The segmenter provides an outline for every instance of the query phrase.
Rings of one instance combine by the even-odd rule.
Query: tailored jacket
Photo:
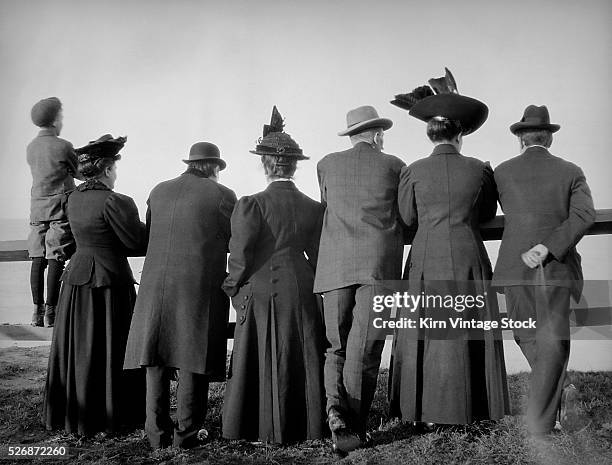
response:
[[[398,158],[375,150],[368,143],[358,143],[351,149],[325,156],[318,164],[317,169],[322,201],[326,205],[320,242],[318,263],[313,292],[320,293],[357,284],[373,284],[376,280],[400,280],[403,248],[403,229],[400,223],[397,202],[398,183],[401,169],[406,164]]]
[[[402,170],[399,192],[400,213],[405,224],[412,228],[418,225],[404,273],[404,278],[417,282],[423,280],[489,280],[492,272],[491,265],[479,231],[479,223],[494,218],[497,208],[497,194],[492,169],[489,164],[460,154],[452,144],[442,144],[436,146],[430,156],[417,161]]]
[[[294,183],[289,181],[276,181],[269,184],[266,190],[251,196],[244,197],[240,201],[233,218],[235,226],[232,230],[240,232],[230,241],[231,253],[228,266],[229,274],[223,285],[227,294],[233,297],[246,282],[259,281],[254,275],[262,276],[261,286],[276,288],[270,290],[282,292],[282,286],[269,286],[269,275],[278,275],[283,273],[269,273],[281,269],[275,265],[273,271],[264,266],[276,253],[293,254],[300,259],[297,262],[306,274],[312,274],[317,264],[318,248],[318,241],[321,225],[322,206],[298,190]],[[285,215],[291,215],[294,219],[288,226]],[[302,255],[305,251],[307,255],[307,259]],[[273,276],[279,279],[283,276]],[[298,284],[303,280],[299,279]]]
[[[145,225],[140,222],[137,208],[132,198],[115,192],[99,181],[89,180],[79,185],[68,197],[66,209],[68,220],[76,242],[76,253],[72,256],[61,279],[66,283],[72,285],[86,285],[92,287],[102,287],[117,284],[131,284],[136,283],[126,257],[142,254],[146,246],[146,234]]]
[[[496,293],[489,292],[492,268],[480,234],[479,223],[494,218],[497,207],[497,193],[492,169],[488,163],[460,154],[452,144],[440,144],[435,147],[431,155],[413,163],[402,170],[399,188],[399,207],[402,219],[411,228],[419,225],[410,250],[403,278],[409,281],[412,292],[417,294],[423,291],[427,295],[484,297],[484,307],[476,309],[466,309],[463,318],[474,318],[483,321],[499,321]],[[428,330],[418,329],[421,341],[403,330],[397,330],[394,339],[390,381],[390,412],[409,421],[420,421],[450,424],[468,424],[478,418],[497,419],[503,417],[509,409],[501,330],[482,331],[482,346],[470,341],[468,331],[454,333],[456,337],[440,341]],[[420,304],[418,316],[446,317],[439,307],[432,310]],[[462,315],[451,310],[450,314]]]
[[[31,203],[30,222],[50,221],[65,218],[65,214],[62,208],[62,203],[65,199],[65,194],[75,188],[74,177],[79,178],[77,171],[77,157],[71,143],[58,137],[54,128],[43,128],[27,147],[26,156],[27,162],[30,167],[33,180],[31,191]]]
[[[236,313],[236,329],[223,409],[223,435],[227,438],[259,439],[279,443],[323,436],[325,429],[323,370],[325,343],[324,325],[318,296],[312,295],[323,209],[321,204],[300,192],[292,181],[273,181],[264,191],[239,199],[232,216],[232,236],[230,241],[229,274],[224,283],[224,289],[231,297]]]
[[[232,190],[205,177],[200,171],[189,169],[180,176],[158,184],[151,192],[148,200],[147,225],[149,232],[149,242],[126,350],[125,368],[137,368],[141,366],[166,366],[211,376],[212,380],[223,380],[225,376],[226,346],[226,334],[229,312],[229,300],[222,290],[221,285],[226,275],[226,260],[230,235],[230,217],[237,198]]]
[[[542,284],[536,277],[537,269],[531,269],[522,262],[521,254],[540,243],[548,248],[549,255],[543,264],[545,284],[569,288],[573,297],[579,301],[583,285],[583,279],[580,256],[576,250],[575,246],[595,220],[595,212],[590,190],[582,170],[574,164],[553,155],[545,147],[531,146],[521,154],[499,165],[495,171],[495,179],[498,187],[500,203],[505,216],[504,230],[493,279],[495,286]]]

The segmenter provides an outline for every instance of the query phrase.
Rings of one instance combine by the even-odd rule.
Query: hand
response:
[[[237,286],[233,286],[227,285],[223,284],[225,285],[222,285],[222,289],[229,298],[233,297],[238,293],[239,289]]]
[[[546,258],[549,252],[546,246],[541,244],[537,244],[526,252],[520,255],[523,261],[529,268],[535,268],[543,262]]]

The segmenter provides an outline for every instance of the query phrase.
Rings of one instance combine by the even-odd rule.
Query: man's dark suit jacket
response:
[[[552,155],[542,146],[531,146],[520,155],[500,164],[495,171],[495,180],[498,188],[499,198],[505,217],[504,231],[493,279],[495,286],[543,284],[537,276],[537,269],[531,269],[522,262],[521,254],[540,243],[548,248],[550,254],[544,263],[544,278],[547,285],[566,287],[570,289],[573,297],[578,300],[582,291],[583,281],[580,256],[574,247],[595,220],[595,212],[590,191],[582,170],[574,164]]]
[[[403,243],[402,227],[399,222],[397,199],[399,176],[404,162],[397,157],[379,152],[366,143],[358,143],[351,149],[325,156],[318,164],[317,169],[322,201],[326,206],[319,250],[319,255],[313,292],[321,293],[357,284],[370,284],[380,280],[395,280],[401,278]]]
[[[125,368],[136,368],[143,366],[166,366],[211,376],[211,380],[223,380],[225,376],[226,346],[226,330],[230,301],[220,288],[226,274],[226,259],[230,234],[230,216],[237,198],[232,190],[203,176],[199,171],[189,169],[177,178],[160,183],[150,192],[147,225],[150,229],[148,246],[125,355]]]

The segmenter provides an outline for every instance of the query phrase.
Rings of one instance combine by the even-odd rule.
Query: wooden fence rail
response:
[[[27,249],[27,244],[25,240],[12,240],[10,241],[0,241],[0,262],[29,261]],[[597,211],[596,223],[588,230],[587,235],[597,235],[612,234],[612,209],[602,209]],[[484,240],[501,240],[504,224],[504,218],[501,214],[492,220],[481,225],[481,233]]]
[[[612,324],[612,307],[597,307],[595,308],[578,308],[574,310],[575,314],[576,326],[591,326],[591,321],[596,320],[598,325],[608,325]],[[13,240],[11,241],[0,241],[0,262],[29,261],[27,249],[27,244],[25,240]],[[612,209],[601,209],[597,211],[596,223],[588,230],[587,235],[597,235],[612,234]],[[490,221],[481,225],[481,233],[484,240],[500,240],[502,236],[504,224],[504,216],[498,216]],[[235,323],[229,323],[227,335],[229,339],[233,338]],[[38,332],[39,328],[31,328],[33,335]],[[8,331],[2,331],[0,326],[0,333]],[[19,331],[25,331],[24,327]]]

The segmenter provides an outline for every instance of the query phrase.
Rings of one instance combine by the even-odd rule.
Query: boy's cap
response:
[[[34,105],[31,110],[31,119],[34,124],[39,127],[48,127],[54,122],[62,106],[61,101],[56,97],[49,97],[41,100]]]

